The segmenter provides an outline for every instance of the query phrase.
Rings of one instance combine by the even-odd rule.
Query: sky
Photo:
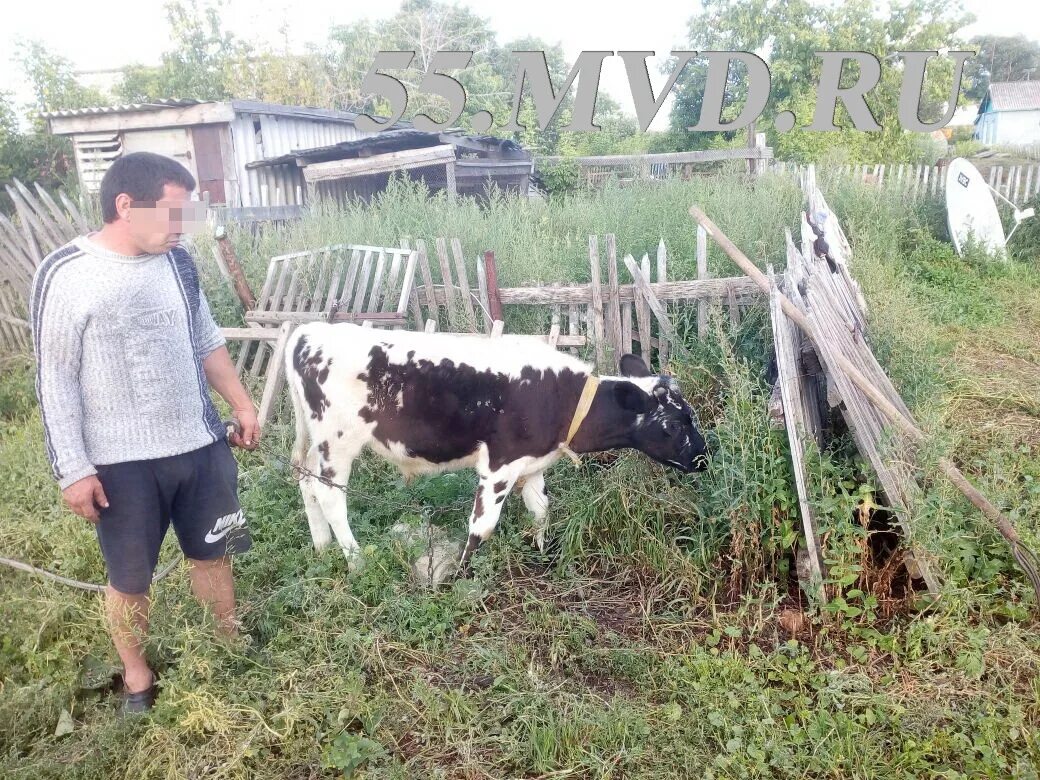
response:
[[[134,62],[154,65],[167,44],[163,0],[135,0],[129,3],[88,3],[81,0],[35,0],[10,4],[4,11],[4,24],[0,32],[0,52],[11,52],[18,39],[34,39],[69,58],[80,71],[116,68]],[[560,43],[568,59],[573,62],[582,50],[652,50],[664,58],[671,49],[682,48],[688,19],[700,7],[696,0],[659,0],[653,3],[628,5],[626,11],[588,13],[588,4],[541,0],[506,3],[487,0],[456,0],[487,19],[501,42],[526,36],[537,36],[550,43]],[[231,30],[244,39],[268,41],[280,47],[286,40],[294,51],[324,40],[331,25],[389,17],[399,8],[399,2],[363,3],[329,0],[226,0],[225,18]],[[964,7],[979,19],[964,33],[1012,35],[1023,33],[1040,40],[1040,2],[1025,0],[961,0]],[[600,89],[615,98],[625,110],[635,115],[621,58],[612,57],[605,60]],[[18,67],[8,59],[0,59],[0,90],[14,93],[19,104],[30,100]],[[655,92],[665,81],[650,58],[650,73]],[[650,129],[665,129],[670,99]]]

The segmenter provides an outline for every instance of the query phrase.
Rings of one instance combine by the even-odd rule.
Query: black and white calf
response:
[[[589,365],[536,340],[505,336],[500,338],[378,330],[347,324],[310,323],[297,328],[286,347],[286,369],[297,421],[293,462],[340,484],[347,484],[353,461],[366,446],[396,465],[406,477],[469,467],[478,471],[479,483],[469,523],[469,540],[462,558],[462,565],[496,527],[505,498],[520,479],[524,504],[534,516],[536,542],[542,547],[548,504],[542,473],[569,447],[575,454],[634,447],[655,460],[686,472],[703,470],[707,464],[704,439],[694,425],[690,409],[672,378],[652,375],[640,358],[627,354],[620,362],[623,376],[594,378]],[[308,476],[300,482],[314,545],[319,549],[331,542],[330,527],[348,558],[359,548],[348,524],[346,495],[339,490]]]

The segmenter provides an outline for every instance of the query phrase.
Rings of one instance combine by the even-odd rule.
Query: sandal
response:
[[[142,713],[149,711],[154,705],[158,692],[158,674],[153,670],[152,673],[152,684],[147,688],[141,691],[132,693],[124,692],[122,698],[121,714],[124,715]]]

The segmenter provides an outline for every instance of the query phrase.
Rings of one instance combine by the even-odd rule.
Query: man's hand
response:
[[[251,406],[234,410],[233,414],[239,423],[239,428],[231,433],[229,439],[231,444],[237,447],[249,450],[255,450],[260,439],[261,433],[255,409]]]
[[[99,508],[108,508],[109,504],[101,483],[96,475],[91,475],[75,482],[62,491],[65,502],[74,513],[86,519],[92,523],[97,523],[99,519]]]

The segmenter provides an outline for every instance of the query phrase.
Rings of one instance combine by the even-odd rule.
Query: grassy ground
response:
[[[709,433],[714,452],[711,471],[694,480],[668,473],[637,456],[603,457],[550,471],[551,547],[544,556],[530,548],[522,502],[509,500],[498,532],[477,557],[474,577],[431,594],[409,580],[407,554],[385,532],[396,521],[429,518],[460,536],[475,480],[468,473],[423,479],[405,488],[384,464],[366,458],[353,476],[366,499],[352,502],[352,525],[365,550],[365,567],[349,572],[338,552],[313,553],[296,486],[264,455],[240,454],[242,498],[255,536],[255,550],[235,563],[248,643],[224,644],[191,598],[181,569],[156,588],[151,656],[163,675],[164,691],[153,715],[130,723],[117,722],[107,685],[114,665],[97,598],[0,571],[0,774],[17,778],[328,777],[1035,777],[1040,755],[1040,644],[1029,611],[1036,606],[1000,538],[923,460],[925,500],[914,520],[920,542],[940,555],[946,590],[930,609],[906,586],[898,555],[880,556],[865,525],[871,480],[843,442],[811,458],[811,486],[836,598],[821,612],[799,597],[793,561],[799,526],[783,435],[768,426],[763,366],[771,346],[766,315],[753,311],[736,331],[716,315],[707,345],[688,338],[689,355],[674,368]],[[922,424],[1036,544],[1040,511],[1039,241],[1027,234],[1011,264],[955,257],[934,204],[915,205],[857,186],[827,191],[854,244],[855,272],[866,290],[876,348]],[[394,242],[401,237],[459,236],[468,253],[494,247],[506,283],[587,278],[586,235],[616,231],[621,250],[641,254],[665,237],[675,278],[692,277],[694,232],[685,209],[697,201],[754,260],[782,267],[782,228],[796,225],[800,195],[791,183],[771,176],[752,184],[726,176],[539,204],[450,205],[401,188],[371,208],[317,215],[285,231],[235,237],[254,283],[270,254],[338,241]],[[63,511],[46,467],[28,360],[5,363],[0,388],[0,552],[81,578],[102,579],[103,565],[87,524]],[[211,299],[225,324],[233,321],[232,299],[210,264],[204,265]],[[287,448],[289,418],[284,415],[267,436]],[[734,273],[713,247],[710,265],[718,276]],[[681,329],[694,325],[687,312],[673,311]]]

